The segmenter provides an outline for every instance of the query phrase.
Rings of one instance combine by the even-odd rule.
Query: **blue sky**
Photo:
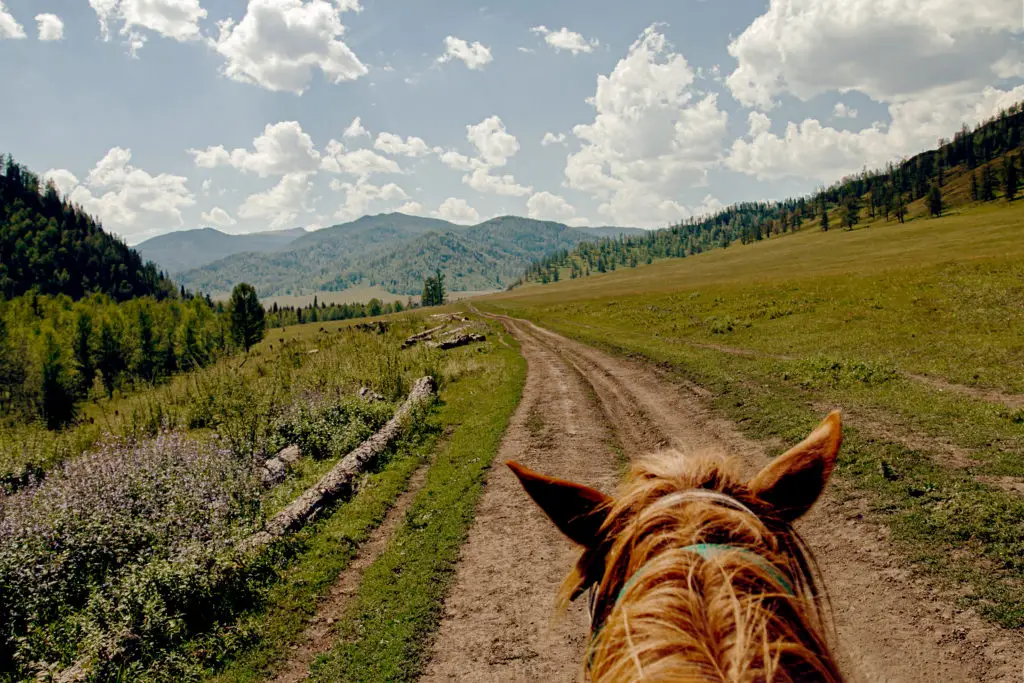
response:
[[[329,225],[392,209],[469,223],[508,213],[580,224],[656,227],[733,202],[786,197],[929,147],[965,122],[973,123],[1024,97],[1024,54],[1019,50],[1024,11],[1019,0],[717,0],[467,2],[452,0],[6,0],[0,3],[0,77],[7,100],[0,113],[1,148],[46,177],[132,244],[163,232],[211,225],[232,232]]]

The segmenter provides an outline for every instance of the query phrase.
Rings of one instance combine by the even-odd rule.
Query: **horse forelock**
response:
[[[672,450],[637,460],[608,510],[600,545],[585,552],[563,586],[563,603],[592,583],[596,589],[593,632],[587,659],[589,674],[594,681],[668,680],[681,681],[842,681],[829,648],[831,621],[827,616],[827,598],[820,590],[814,558],[790,525],[772,517],[740,479],[728,458],[715,454],[686,457]],[[691,549],[701,543],[728,547],[711,562]],[[718,492],[713,495],[679,495],[691,491]]]

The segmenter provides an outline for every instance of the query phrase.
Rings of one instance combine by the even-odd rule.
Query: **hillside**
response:
[[[949,140],[941,140],[938,147],[886,167],[848,177],[810,195],[776,202],[748,202],[730,206],[710,216],[695,217],[662,230],[623,239],[607,238],[595,244],[584,244],[569,252],[557,252],[537,260],[528,268],[523,280],[545,284],[564,278],[574,279],[665,258],[683,258],[739,242],[745,245],[799,230],[851,229],[867,221],[898,222],[933,215],[981,202],[1014,200],[1024,181],[1024,154],[1020,151],[1024,130],[1024,110],[1019,103],[971,129],[964,126]]]
[[[74,299],[97,292],[106,294],[118,301],[150,295],[162,298],[175,292],[175,285],[164,277],[153,263],[145,263],[139,253],[117,238],[105,232],[97,221],[61,197],[55,186],[41,184],[39,177],[8,157],[0,159],[0,294],[9,299],[34,289],[43,294],[64,294]]]
[[[612,234],[641,234],[641,230],[630,228],[573,229],[560,223],[508,216],[493,219],[475,226],[462,226],[440,220],[394,213],[370,216],[307,234],[279,252],[237,254],[179,275],[187,286],[213,292],[225,292],[242,279],[255,285],[262,296],[300,294],[315,291],[335,291],[358,285],[379,285],[396,294],[419,294],[425,276],[438,267],[446,274],[448,286],[453,291],[499,289],[516,279],[531,260]]]
[[[194,230],[177,231],[152,238],[136,246],[136,250],[147,260],[152,261],[165,272],[173,274],[197,268],[232,255],[245,252],[262,253],[278,251],[308,233],[304,228],[297,228],[288,230],[232,235],[207,227]]]

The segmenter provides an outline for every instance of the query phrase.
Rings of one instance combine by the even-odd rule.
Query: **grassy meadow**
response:
[[[866,223],[853,231],[813,229],[677,260],[547,285],[533,285],[475,302],[479,308],[528,318],[581,341],[663,365],[712,391],[714,406],[751,435],[772,444],[795,442],[833,406],[844,409],[847,429],[840,469],[840,495],[865,504],[873,518],[888,525],[896,542],[919,569],[957,586],[962,599],[1005,627],[1024,627],[1024,471],[1024,240],[1024,202],[963,208],[938,219]]]
[[[83,421],[59,433],[28,425],[2,435],[4,468],[32,462],[34,475],[0,497],[0,680],[16,680],[79,671],[85,680],[199,680],[240,662],[270,662],[281,654],[275,648],[299,630],[320,596],[352,558],[358,546],[379,523],[416,468],[426,460],[447,422],[466,418],[446,407],[481,393],[481,383],[513,382],[501,397],[519,396],[513,376],[501,370],[517,354],[494,342],[444,353],[424,346],[401,350],[403,338],[431,324],[417,314],[393,319],[386,333],[358,328],[353,321],[272,330],[247,356],[235,356],[132,396],[88,405]],[[426,373],[437,377],[442,391],[440,408],[415,415],[401,440],[373,464],[352,497],[319,516],[316,523],[253,558],[238,556],[235,546],[333,466],[337,460],[385,423],[415,380]],[[258,475],[262,462],[286,444],[297,444],[304,455],[279,485],[267,486]],[[355,397],[364,385],[384,397],[375,403]]]

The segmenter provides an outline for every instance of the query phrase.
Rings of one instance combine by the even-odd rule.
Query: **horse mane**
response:
[[[840,683],[843,679],[828,645],[834,634],[826,596],[819,588],[818,571],[812,553],[788,523],[772,515],[741,481],[727,459],[713,455],[686,457],[673,450],[645,457],[634,463],[616,498],[608,505],[599,545],[586,551],[565,581],[559,597],[563,606],[586,590],[592,589],[592,636],[586,659],[588,671],[593,681],[709,681],[750,682],[823,681]],[[694,544],[720,544],[728,547],[710,560],[693,551]],[[689,497],[678,492],[696,490],[719,492]]]

